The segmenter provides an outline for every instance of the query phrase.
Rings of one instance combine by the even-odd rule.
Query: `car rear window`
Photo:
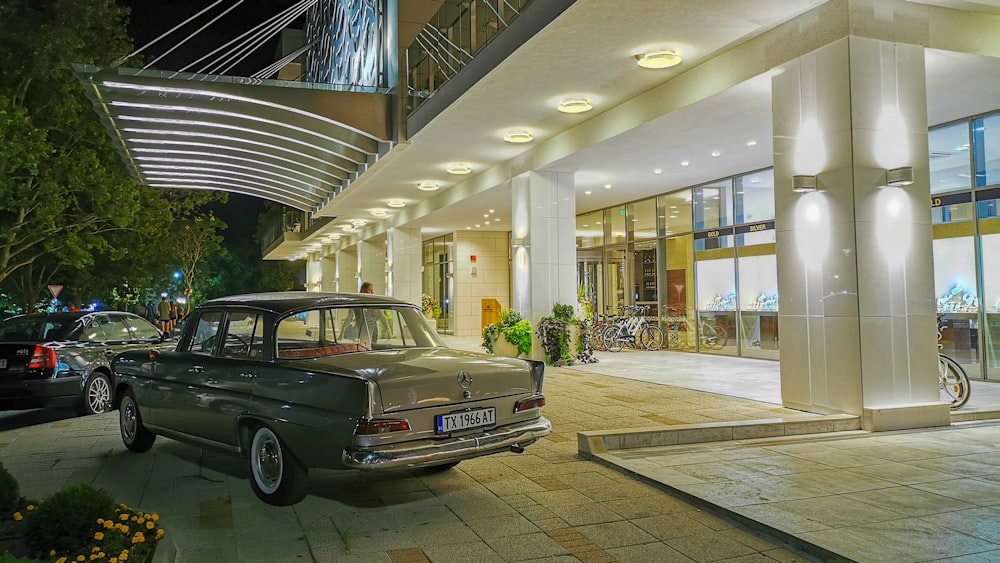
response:
[[[283,318],[277,326],[277,358],[282,359],[297,359],[322,357],[362,351],[441,346],[440,342],[415,308],[407,307],[354,306],[348,307],[318,308]]]
[[[59,320],[41,317],[29,318],[22,318],[14,317],[0,322],[0,341],[6,342],[25,341],[34,341],[38,342],[64,340],[75,326],[75,322],[63,322]]]

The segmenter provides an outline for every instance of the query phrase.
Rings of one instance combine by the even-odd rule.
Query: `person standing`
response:
[[[374,294],[374,287],[372,282],[366,281],[362,283],[360,290],[361,293]]]
[[[157,319],[160,329],[165,332],[169,332],[171,307],[165,295],[163,295],[155,313],[157,314]]]

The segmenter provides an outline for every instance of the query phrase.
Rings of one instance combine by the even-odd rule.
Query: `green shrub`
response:
[[[530,322],[522,318],[520,314],[516,311],[508,309],[502,312],[500,322],[488,325],[483,330],[483,346],[490,354],[495,353],[494,347],[498,336],[502,333],[507,340],[518,349],[518,355],[531,355],[532,339]]]
[[[67,552],[75,549],[87,542],[100,527],[97,520],[115,512],[115,503],[111,493],[88,484],[79,484],[63,488],[50,496],[26,517],[25,539],[30,547],[38,552],[48,553],[48,551]]]
[[[0,517],[5,517],[14,511],[17,507],[20,496],[19,486],[16,479],[10,473],[0,461]]]

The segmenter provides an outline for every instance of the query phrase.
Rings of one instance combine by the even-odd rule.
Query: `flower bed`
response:
[[[19,495],[16,482],[0,463],[0,563],[31,562],[63,563],[95,561],[104,563],[141,562],[151,561],[158,543],[166,534],[159,524],[159,515],[135,510],[124,504],[115,505],[110,493],[87,484],[68,486],[36,503],[26,500]]]

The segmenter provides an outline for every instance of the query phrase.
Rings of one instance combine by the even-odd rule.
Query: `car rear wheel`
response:
[[[284,445],[274,432],[266,426],[261,426],[254,429],[250,452],[251,486],[255,494],[266,503],[277,506],[285,506],[297,503],[305,497],[307,481],[307,470]]]
[[[84,386],[83,401],[79,412],[84,415],[105,413],[111,410],[111,387],[109,378],[105,375],[100,373],[92,373]]]
[[[119,411],[120,432],[124,445],[133,452],[142,453],[148,451],[154,443],[156,436],[144,427],[135,398],[131,390],[127,390],[121,400]]]

